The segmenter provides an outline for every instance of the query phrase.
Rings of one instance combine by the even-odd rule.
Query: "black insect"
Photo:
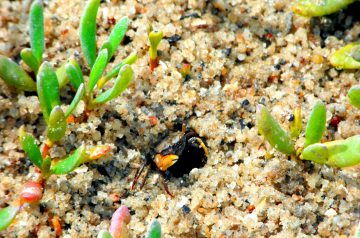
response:
[[[176,177],[180,177],[190,172],[193,168],[201,168],[206,164],[208,155],[208,150],[203,140],[193,131],[187,131],[183,128],[182,132],[177,132],[172,134],[166,138],[157,145],[153,154],[136,173],[132,186],[133,190],[134,188],[145,167],[146,167],[145,175],[141,187],[143,187],[150,167],[154,168],[162,174],[162,178],[171,176]],[[165,190],[168,194],[172,196],[168,189],[166,184],[163,179],[162,179]]]

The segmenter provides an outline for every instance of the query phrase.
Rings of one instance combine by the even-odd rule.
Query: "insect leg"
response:
[[[135,175],[134,179],[132,183],[131,190],[134,190],[136,184],[145,167],[148,163],[144,163],[137,171]]]

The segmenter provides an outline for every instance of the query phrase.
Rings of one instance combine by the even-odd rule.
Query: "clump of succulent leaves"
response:
[[[112,217],[111,222],[109,230],[101,230],[98,235],[98,238],[127,238],[132,237],[127,226],[131,219],[131,216],[129,210],[126,206],[122,205],[113,213]],[[147,233],[145,237],[146,238],[160,238],[161,236],[161,227],[160,223],[156,220],[154,220],[149,224]]]
[[[36,142],[35,138],[30,133],[26,133],[24,127],[19,129],[19,140],[22,148],[30,160],[37,168],[40,173],[35,181],[28,181],[23,188],[18,199],[14,201],[8,206],[0,210],[0,231],[5,230],[14,220],[17,214],[26,203],[36,203],[40,201],[42,197],[45,181],[52,175],[58,175],[67,174],[73,171],[82,164],[99,158],[106,154],[110,150],[110,146],[97,146],[90,148],[86,148],[86,146],[82,145],[69,155],[55,163],[45,151],[48,150],[44,149],[42,154],[40,148]],[[45,144],[43,148],[46,148],[49,145]]]
[[[311,0],[299,0],[292,6],[292,10],[297,14],[306,17],[318,17],[328,15],[338,11],[346,7],[350,4],[359,0],[323,0],[319,1]],[[350,43],[336,51],[329,57],[330,64],[339,69],[360,69],[360,41],[356,42]]]
[[[84,92],[84,86],[82,83],[70,105],[64,113],[60,104],[59,87],[56,75],[49,63],[44,62],[41,66],[37,75],[37,91],[43,116],[47,125],[46,135],[46,139],[41,151],[33,135],[25,131],[24,127],[19,128],[19,140],[22,148],[30,160],[37,168],[40,173],[36,181],[30,181],[26,183],[20,194],[19,199],[15,201],[10,205],[0,210],[0,231],[6,229],[13,221],[16,215],[25,203],[36,203],[41,200],[45,181],[52,175],[57,175],[68,174],[82,164],[99,158],[104,155],[110,150],[110,146],[97,146],[90,148],[82,145],[69,155],[55,163],[52,160],[48,154],[49,149],[58,141],[64,137],[67,127],[67,119],[76,107]]]
[[[360,135],[356,135],[343,140],[338,140],[320,143],[326,128],[326,109],[324,104],[320,101],[313,106],[305,131],[305,142],[300,148],[296,149],[294,141],[299,137],[302,132],[302,125],[300,109],[295,109],[294,117],[290,124],[290,133],[287,133],[271,115],[267,108],[263,106],[259,106],[257,110],[256,120],[259,133],[268,141],[273,148],[287,155],[295,156],[303,160],[309,160],[321,164],[325,164],[333,167],[340,168],[352,166],[356,165],[360,163]],[[359,94],[356,95],[356,100],[359,100]],[[353,92],[352,92],[350,97],[354,97]]]
[[[138,55],[132,54],[114,67],[109,73],[102,77],[106,67],[128,29],[128,17],[123,17],[115,26],[107,40],[96,56],[96,16],[101,0],[88,0],[86,7],[80,23],[80,40],[84,55],[91,69],[89,79],[85,80],[79,65],[75,60],[71,60],[56,71],[49,62],[43,62],[42,57],[44,50],[44,29],[43,6],[41,0],[35,0],[31,6],[29,18],[30,26],[30,41],[31,49],[25,49],[21,51],[21,58],[33,72],[36,77],[35,80],[21,67],[7,57],[0,55],[0,77],[9,85],[24,91],[36,91],[38,96],[42,113],[47,126],[46,133],[46,139],[41,150],[32,134],[26,132],[23,126],[19,131],[19,140],[22,148],[28,157],[37,168],[39,175],[36,181],[30,181],[26,183],[20,194],[19,198],[6,207],[0,210],[0,231],[6,229],[14,220],[16,215],[26,203],[37,203],[41,199],[45,182],[52,175],[68,174],[84,163],[100,158],[110,150],[110,146],[96,146],[89,149],[83,144],[72,153],[56,162],[50,157],[48,151],[53,145],[64,137],[67,129],[67,121],[82,99],[86,102],[89,110],[95,106],[109,101],[120,95],[127,87],[133,78],[133,72],[130,65],[136,61]],[[66,108],[60,103],[60,90],[69,80],[75,89],[76,93],[71,103]],[[93,92],[96,86],[100,89],[117,74],[113,87],[99,94],[95,98]]]
[[[130,66],[132,64],[137,60],[137,54],[132,54],[125,59],[106,74],[103,76],[105,69],[125,35],[128,28],[128,17],[121,18],[114,27],[107,40],[102,45],[97,55],[96,52],[96,17],[100,3],[100,0],[89,0],[86,5],[84,12],[81,18],[79,31],[81,47],[88,65],[91,69],[89,77],[85,87],[85,95],[84,99],[88,109],[92,109],[97,105],[105,103],[119,96],[129,85],[133,77],[133,71]],[[81,69],[77,62],[75,60],[71,60],[65,65],[67,75],[72,85],[77,89],[85,82]],[[94,92],[95,88],[101,89],[108,81],[115,77],[117,76],[112,87],[94,97]]]
[[[0,78],[4,80],[8,85],[22,91],[36,91],[37,88],[35,80],[39,70],[43,62],[43,55],[45,47],[44,40],[44,18],[42,1],[36,0],[32,3],[29,14],[30,48],[26,48],[21,51],[20,54],[22,61],[28,66],[27,70],[31,70],[34,74],[30,74],[8,57],[0,55]],[[64,86],[68,80],[65,73],[65,65],[56,69],[56,75],[61,89]],[[35,75],[35,78],[34,78],[30,75]]]
[[[336,167],[345,167],[355,165],[360,163],[360,135],[356,135],[345,140],[327,142],[322,144],[316,142],[319,142],[324,131],[323,127],[324,123],[325,107],[318,104],[314,107],[306,130],[305,137],[311,138],[313,134],[317,140],[306,139],[304,146],[304,149],[299,152],[301,159],[311,160],[320,163]],[[322,1],[304,0],[298,0],[292,7],[292,9],[296,14],[307,17],[318,17],[327,15],[338,11],[346,7],[350,4],[359,0],[326,0]],[[341,69],[360,69],[360,41],[356,42],[350,43],[336,51],[330,56],[329,61],[335,67]],[[348,93],[348,97],[351,104],[359,109],[360,109],[360,90],[359,86],[353,86]],[[288,137],[283,137],[282,146],[287,145],[290,147]],[[269,134],[265,136],[266,132],[263,127],[263,131],[259,130],[267,140],[271,140]],[[316,124],[310,122],[313,120],[319,124],[321,120],[320,128],[311,126]],[[283,148],[279,144],[272,140],[273,146],[280,146],[280,152]],[[291,155],[294,151],[290,150],[283,150],[283,152]],[[278,124],[277,128],[282,130]],[[264,111],[267,109],[260,109]],[[283,134],[284,130],[280,133]]]
[[[88,109],[93,109],[96,105],[100,105],[109,101],[120,95],[129,85],[133,77],[133,72],[130,65],[137,61],[137,54],[131,54],[106,74],[103,76],[106,67],[126,33],[129,21],[127,17],[121,18],[114,27],[108,38],[103,44],[97,55],[96,42],[96,17],[100,4],[100,0],[89,0],[86,5],[85,10],[81,18],[80,25],[80,40],[82,51],[90,69],[88,80],[85,80],[80,66],[73,58],[55,71],[48,62],[42,62],[42,58],[44,50],[44,27],[43,6],[41,0],[35,0],[31,6],[29,17],[30,35],[30,41],[31,49],[25,49],[21,51],[21,58],[36,76],[36,83],[32,78],[25,70],[10,59],[5,56],[0,55],[0,77],[9,85],[24,91],[36,91],[39,89],[38,80],[40,78],[39,74],[46,73],[58,81],[57,86],[53,79],[52,84],[47,86],[53,86],[57,89],[64,87],[69,81],[78,92],[79,100],[84,100]],[[95,88],[102,89],[107,82],[114,78],[116,77],[114,84],[111,88],[94,96],[94,92]]]

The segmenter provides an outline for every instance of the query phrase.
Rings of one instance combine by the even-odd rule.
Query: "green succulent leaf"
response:
[[[67,127],[66,119],[65,115],[60,106],[55,106],[52,110],[50,114],[49,119],[47,131],[47,136],[50,141],[54,142],[58,141],[63,137],[64,137]]]
[[[290,155],[295,153],[294,145],[291,140],[288,134],[283,130],[279,124],[271,115],[268,110],[264,107],[259,105],[257,112],[256,118],[257,126],[259,133],[264,136],[264,137],[270,144],[272,146],[279,151],[285,154]]]
[[[348,97],[351,104],[357,108],[360,109],[360,85],[355,86],[351,87],[351,88],[348,93]]]
[[[19,66],[14,62],[8,58],[4,56],[0,55],[0,78],[1,78],[9,85],[21,90],[28,91],[35,91],[36,89],[36,85],[35,83],[27,73]]]
[[[42,168],[42,164],[43,162],[41,153],[39,148],[37,144],[36,143],[35,138],[30,134],[25,132],[24,128],[21,128],[19,131],[19,138],[22,149],[23,149],[29,158],[32,163],[34,163],[34,165],[41,169]]]
[[[126,66],[122,67],[116,80],[112,88],[104,92],[97,97],[94,101],[96,103],[105,103],[117,97],[118,96],[127,88],[131,81],[133,77],[133,72],[130,65],[124,65]]]
[[[319,143],[315,143],[317,144],[312,144],[305,148],[302,152],[300,156],[301,159],[306,160],[310,160],[319,164],[325,164],[327,161],[329,156],[329,152],[327,147],[323,144]]]
[[[84,97],[85,91],[85,87],[83,83],[82,82],[77,90],[76,94],[68,108],[65,113],[65,118],[68,118],[76,108],[78,104]]]
[[[28,48],[24,48],[20,53],[20,55],[23,61],[32,69],[35,74],[37,73],[40,65],[38,60],[34,55],[32,52],[32,50]]]
[[[352,3],[357,0],[323,0],[319,1],[311,0],[299,0],[293,5],[292,9],[296,14],[301,15],[307,17],[315,17],[327,15],[338,11],[344,8],[348,5]]]
[[[81,84],[84,83],[83,75],[80,67],[76,61],[77,60],[71,59],[73,60],[69,60],[69,61],[66,65],[66,73],[71,83],[75,89],[78,89]]]
[[[94,65],[95,60],[96,56],[96,18],[98,10],[100,4],[100,0],[89,0],[86,5],[85,9],[80,21],[80,42],[82,50],[90,68]]]
[[[97,238],[113,238],[110,232],[105,230],[101,230],[99,233]]]
[[[89,78],[88,88],[87,89],[88,93],[92,93],[92,92],[94,88],[101,76],[104,71],[106,66],[108,62],[107,60],[108,58],[108,53],[107,49],[102,49],[104,50],[101,50],[91,70],[91,72]]]
[[[360,163],[360,135],[356,135],[344,140],[339,140],[323,143],[324,144],[319,143],[313,144],[305,148],[302,152],[300,158],[304,160],[310,160],[319,163],[328,165],[334,167],[342,168],[356,165]]]
[[[59,83],[55,72],[50,63],[44,62],[40,67],[39,72],[37,76],[37,91],[40,104],[44,117],[47,123],[49,121],[49,117],[51,112],[54,107],[60,105],[59,87]]]
[[[320,101],[319,100],[314,106],[311,112],[310,117],[307,124],[305,134],[305,140],[304,147],[306,147],[312,144],[316,143],[320,141],[326,128],[326,108],[324,104]]]
[[[110,42],[106,41],[107,42],[104,42],[100,49],[100,51],[104,49],[106,49],[108,53],[112,51],[112,46]],[[111,56],[108,55],[108,62],[110,61],[111,57]]]
[[[14,206],[10,205],[10,206],[0,209],[0,231],[2,231],[6,229],[14,220],[17,214],[20,209],[20,206]]]
[[[358,53],[359,50],[360,52],[360,41],[356,42],[354,42],[347,45],[341,48],[331,55],[329,59],[331,64],[335,67],[341,69],[360,69],[360,59],[356,58]]]
[[[157,49],[159,44],[163,37],[163,32],[161,31],[151,31],[149,34],[149,38],[150,46],[149,51],[150,55],[150,59],[154,59],[153,60],[157,58]]]
[[[41,170],[42,174],[44,178],[48,178],[51,174],[50,171],[51,163],[51,159],[50,157],[46,157],[43,161],[42,167]]]
[[[60,66],[60,67],[56,69],[56,75],[58,79],[59,87],[60,89],[64,87],[69,81],[69,79],[66,72],[66,65],[65,63]]]
[[[117,65],[107,74],[99,80],[97,86],[99,87],[97,88],[102,88],[106,83],[107,82],[117,75],[122,67],[126,64],[131,65],[136,62],[136,61],[138,58],[138,56],[134,53],[130,55]]]
[[[352,166],[356,165],[360,163],[360,135],[356,135],[343,140],[334,141],[323,143],[328,147],[329,151],[329,158],[327,162],[327,164],[333,167],[338,167],[340,168]]]
[[[149,226],[148,229],[146,236],[146,238],[161,238],[161,226],[159,222],[156,219],[152,221]]]
[[[85,162],[86,162],[88,157],[86,153],[86,149],[84,145],[82,145],[69,156],[51,167],[51,173],[54,174],[67,174],[71,172],[77,168],[80,165]]]
[[[126,17],[122,17],[117,23],[110,34],[108,39],[107,42],[109,42],[111,45],[111,51],[109,51],[108,58],[110,60],[122,40],[123,39],[128,28],[129,19],[125,16]]]
[[[34,55],[37,59],[39,63],[39,65],[42,61],[42,57],[44,50],[44,23],[43,8],[42,1],[40,0],[35,0],[31,6],[29,17],[30,25],[30,43],[32,51]]]

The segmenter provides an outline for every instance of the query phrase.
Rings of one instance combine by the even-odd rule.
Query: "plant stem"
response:
[[[42,158],[45,159],[48,155],[49,151],[53,145],[53,143],[49,140],[47,139],[44,144],[42,151]]]
[[[150,57],[150,68],[151,72],[153,72],[155,68],[159,65],[159,60],[157,56],[155,59],[151,59]]]

